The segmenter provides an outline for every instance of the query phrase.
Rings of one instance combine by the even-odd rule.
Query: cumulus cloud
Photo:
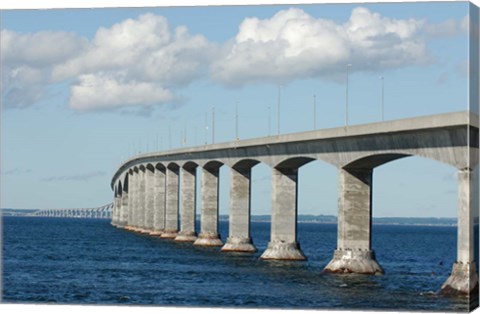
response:
[[[230,44],[230,49],[224,57],[212,65],[212,78],[229,85],[241,85],[249,82],[264,81],[282,83],[299,78],[316,77],[333,77],[341,71],[343,72],[346,64],[351,63],[354,71],[364,70],[369,71],[389,69],[429,63],[426,41],[421,36],[426,21],[411,19],[400,20],[383,17],[365,8],[360,7],[353,10],[348,21],[342,24],[326,19],[317,19],[300,9],[293,8],[279,12],[269,19],[248,18],[241,23],[238,34]]]
[[[207,72],[210,61],[218,48],[201,35],[191,35],[185,27],[170,28],[168,21],[164,17],[151,14],[144,14],[135,19],[127,19],[108,28],[99,28],[93,39],[89,41],[69,33],[61,32],[43,32],[32,34],[20,34],[6,30],[2,32],[2,63],[7,66],[2,79],[3,86],[8,86],[2,91],[5,101],[5,108],[23,108],[28,107],[42,99],[47,93],[48,85],[57,82],[68,82],[70,89],[69,107],[77,111],[114,110],[118,108],[135,106],[148,107],[169,103],[176,100],[175,90],[189,84],[196,78]]]
[[[438,38],[453,37],[468,32],[469,26],[469,18],[467,14],[463,19],[459,20],[455,19],[449,19],[445,21],[438,24],[425,24],[425,31],[426,35],[432,38]]]
[[[73,85],[71,89],[70,107],[79,111],[100,110],[111,109],[117,107],[131,106],[141,104],[147,106],[157,103],[164,103],[172,100],[173,96],[171,92],[152,83],[132,81],[125,81],[125,76],[120,74],[116,76],[102,73],[97,74],[86,74],[80,76],[78,84]]]
[[[40,32],[32,34],[22,34],[8,30],[1,30],[2,43],[0,52],[5,63],[12,67],[20,66],[34,68],[38,69],[47,67],[70,59],[77,54],[81,52],[86,44],[86,40],[80,38],[73,33],[61,32]]]
[[[72,85],[69,105],[73,109],[80,111],[101,110],[129,106],[149,106],[171,102],[175,99],[174,88],[186,85],[206,71],[215,47],[202,35],[190,35],[185,27],[179,27],[172,31],[169,26],[168,22],[164,17],[146,13],[135,20],[128,19],[109,28],[100,28],[86,51],[81,55],[57,66],[53,70],[53,78],[58,79],[77,77],[76,83]]]
[[[282,84],[299,79],[318,77],[333,79],[343,78],[346,64],[352,63],[352,71],[374,71],[426,64],[432,61],[427,48],[428,41],[437,38],[456,36],[468,27],[468,19],[458,20],[448,20],[436,25],[429,24],[426,20],[388,18],[362,7],[352,10],[350,18],[343,23],[321,18],[315,18],[298,8],[279,11],[269,19],[247,18],[241,23],[237,34],[227,42],[216,44],[200,34],[191,34],[185,26],[173,28],[165,17],[152,14],[144,14],[134,19],[127,19],[108,27],[100,27],[91,40],[66,32],[41,32],[30,34],[23,34],[7,30],[1,30],[2,94],[5,108],[27,108],[50,96],[49,87],[56,83],[66,83],[69,88],[68,104],[71,109],[81,112],[115,110],[121,113],[141,112],[148,115],[159,105],[172,105],[182,103],[177,91],[197,79],[211,79],[228,86],[240,86],[251,83],[262,82]],[[139,110],[129,110],[134,107]]]
[[[80,38],[72,33],[62,32],[40,32],[32,34],[23,34],[7,30],[2,30],[0,36],[1,43],[0,48],[0,52],[2,68],[2,75],[1,82],[5,108],[26,108],[42,100],[48,95],[47,88],[48,84],[52,83],[50,74],[53,67],[57,64],[65,61],[82,52],[87,43],[85,39]]]

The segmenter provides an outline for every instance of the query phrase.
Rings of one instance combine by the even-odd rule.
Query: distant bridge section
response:
[[[47,217],[70,218],[79,218],[102,219],[111,219],[112,215],[113,203],[110,203],[99,207],[91,208],[77,208],[55,209],[44,209],[36,211],[31,215],[38,217]]]

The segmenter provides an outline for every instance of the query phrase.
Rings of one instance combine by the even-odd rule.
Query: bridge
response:
[[[299,168],[313,160],[320,160],[335,166],[339,173],[339,188],[338,203],[337,248],[324,271],[334,273],[383,274],[384,270],[376,259],[371,240],[373,170],[377,167],[408,156],[420,156],[450,165],[458,170],[458,231],[457,258],[450,276],[440,290],[444,293],[470,294],[472,290],[478,289],[478,279],[474,257],[474,224],[474,215],[478,216],[478,200],[473,199],[479,182],[474,182],[473,174],[478,172],[478,116],[467,111],[445,114],[266,137],[137,155],[123,163],[112,177],[111,186],[114,193],[113,225],[127,230],[179,241],[189,241],[198,246],[221,246],[221,252],[256,252],[250,233],[250,217],[251,173],[254,166],[262,162],[272,169],[272,213],[270,242],[260,258],[279,260],[306,260],[297,238],[297,188]],[[226,243],[222,242],[218,229],[219,169],[226,165],[231,171],[229,214],[229,233]],[[196,229],[196,182],[197,168],[201,173],[201,209],[200,232]]]
[[[55,209],[42,209],[35,212],[31,215],[38,217],[47,217],[70,218],[80,218],[103,219],[111,219],[112,215],[113,203],[110,203],[99,207],[91,208],[77,208]]]

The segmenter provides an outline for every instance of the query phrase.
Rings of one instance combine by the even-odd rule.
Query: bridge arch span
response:
[[[403,158],[414,156],[410,154],[388,153],[382,153],[380,154],[372,154],[364,156],[350,162],[342,167],[340,168],[349,169],[373,169],[384,164]]]
[[[294,157],[289,157],[278,162],[273,168],[282,171],[286,171],[294,169],[297,169],[306,164],[315,160],[316,160],[316,158],[308,156],[296,156]]]
[[[261,161],[256,159],[246,158],[247,159],[236,160],[233,164],[229,165],[230,168],[235,169],[250,169],[257,165],[258,164],[263,162]]]

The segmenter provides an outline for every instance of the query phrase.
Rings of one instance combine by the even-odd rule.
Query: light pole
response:
[[[169,149],[172,149],[172,144],[171,129],[171,125],[169,125]]]
[[[380,76],[381,82],[381,107],[382,121],[384,121],[384,76]]]
[[[268,136],[271,136],[271,108],[272,107],[268,106]]]
[[[277,135],[280,135],[280,112],[281,94],[281,85],[279,85],[278,88],[278,93],[277,110]]]
[[[185,148],[187,141],[187,132],[186,121],[184,125],[183,139],[183,143],[182,143]]]
[[[208,143],[208,112],[205,112],[205,145],[209,144]]]
[[[348,103],[349,99],[348,95],[349,81],[349,70],[352,65],[351,64],[347,64],[346,67],[346,100],[345,117],[345,125],[348,126]]]
[[[212,104],[212,144],[216,143],[215,142],[215,108]]]
[[[236,102],[235,113],[235,128],[236,138],[237,142],[239,140],[238,129],[238,101]]]
[[[316,127],[316,96],[314,93],[313,98],[313,128],[315,131]]]

